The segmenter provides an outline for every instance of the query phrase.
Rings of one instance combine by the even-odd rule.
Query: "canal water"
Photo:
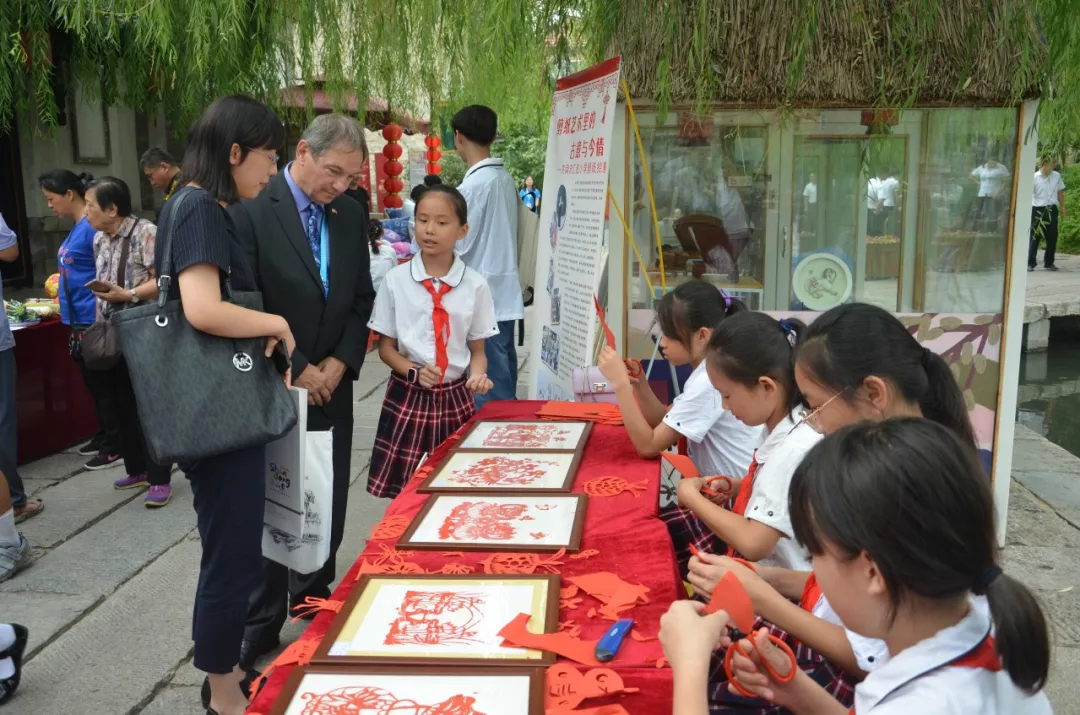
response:
[[[1080,337],[1070,334],[1059,337],[1051,335],[1050,348],[1047,352],[1026,354],[1021,364],[1017,421],[1074,454],[1080,457]]]

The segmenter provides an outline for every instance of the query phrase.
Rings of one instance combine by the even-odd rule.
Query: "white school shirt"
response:
[[[517,212],[520,199],[513,179],[506,170],[501,159],[484,159],[470,168],[458,188],[467,202],[469,232],[459,245],[460,255],[467,265],[478,272],[487,280],[495,306],[496,320],[500,322],[523,319],[524,307],[518,272],[517,245]]]
[[[973,170],[972,175],[979,180],[980,184],[979,186],[978,197],[991,197],[999,193],[1005,179],[1009,174],[1008,170],[1003,164],[997,164],[994,168],[988,168],[985,164]]]
[[[377,295],[368,327],[379,334],[396,340],[400,354],[418,366],[435,364],[436,350],[432,313],[434,305],[432,297],[421,282],[430,277],[425,269],[421,255],[417,254],[406,264],[399,265],[388,272]],[[472,357],[467,342],[487,338],[499,334],[490,291],[483,277],[471,269],[456,254],[450,272],[435,283],[444,282],[452,287],[442,298],[442,303],[450,318],[450,335],[447,346],[448,366],[443,380],[450,381],[460,378],[468,368]]]
[[[674,399],[672,406],[663,419],[664,424],[687,438],[690,457],[702,476],[722,475],[736,477],[746,474],[756,445],[763,431],[762,427],[750,427],[741,422],[722,406],[720,395],[709,379],[703,361],[687,379],[682,393]]]
[[[817,187],[816,183],[810,182],[804,188],[803,195],[807,200],[809,204],[817,204]]]
[[[771,553],[761,563],[767,566],[775,566],[800,571],[811,571],[810,554],[795,540],[788,505],[790,483],[794,472],[806,454],[823,437],[798,417],[803,407],[799,406],[788,415],[769,433],[764,434],[754,456],[758,464],[752,485],[752,491],[743,516],[770,526],[783,534]]]
[[[952,664],[978,647],[993,632],[988,603],[985,598],[971,597],[969,613],[957,624],[942,630],[936,634],[893,656],[886,665],[874,671],[856,687],[854,712],[858,715],[1031,715],[1051,715],[1052,709],[1044,692],[1028,697],[1012,681],[1004,668],[998,671]]]
[[[879,183],[878,196],[883,199],[883,206],[890,207],[895,207],[895,197],[896,191],[900,184],[899,180],[894,177],[889,177]]]
[[[865,637],[848,629],[833,609],[826,596],[822,593],[810,610],[811,614],[820,619],[843,628],[860,669],[867,673],[871,672],[885,665],[889,659],[889,653],[887,645],[884,640]]]
[[[378,292],[386,275],[398,265],[397,252],[388,241],[380,240],[377,250],[371,250],[369,243],[370,272],[374,290]]]
[[[875,177],[870,179],[869,179],[867,187],[867,209],[876,209],[881,185],[881,181]]]
[[[1036,171],[1034,176],[1033,197],[1032,206],[1037,207],[1055,206],[1058,205],[1058,200],[1057,193],[1066,189],[1065,185],[1058,171],[1053,171],[1047,176],[1043,176],[1042,171]]]

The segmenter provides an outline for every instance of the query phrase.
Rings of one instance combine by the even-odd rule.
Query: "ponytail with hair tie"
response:
[[[779,324],[785,335],[790,345],[794,348],[797,343],[798,337],[796,329],[788,319],[780,319]]]
[[[1002,569],[995,563],[984,568],[973,585],[972,590],[976,595],[985,595],[990,586],[996,579],[1002,575]]]

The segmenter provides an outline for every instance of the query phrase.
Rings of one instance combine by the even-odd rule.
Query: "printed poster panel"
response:
[[[540,219],[540,239],[537,252],[534,305],[537,324],[533,331],[530,349],[530,393],[534,399],[574,400],[573,371],[592,364],[597,323],[593,299],[603,268],[603,243],[611,140],[620,72],[620,58],[616,57],[558,81],[553,99]]]

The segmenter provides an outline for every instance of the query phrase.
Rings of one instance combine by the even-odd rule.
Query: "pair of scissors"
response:
[[[705,478],[705,486],[701,489],[701,493],[709,497],[730,496],[734,487],[733,481],[729,477],[720,475]],[[708,485],[712,484],[719,481],[720,486],[715,489]]]
[[[741,640],[751,638],[754,621],[753,603],[747,591],[736,575],[728,570],[718,582],[705,609],[705,613],[714,613],[723,609],[729,617],[728,629],[732,644],[728,647],[724,662],[725,672],[729,682],[736,692],[744,697],[757,698],[757,694],[743,687],[733,675],[732,663],[735,652],[749,660],[748,655],[740,644]],[[770,634],[768,640],[787,655],[790,665],[788,674],[780,674],[766,658],[760,658],[761,665],[771,678],[781,684],[791,682],[795,677],[797,670],[797,660],[791,648],[782,640]]]
[[[756,567],[754,563],[741,558],[732,556],[730,559],[741,564],[750,570],[756,573]],[[700,557],[702,552],[691,542],[689,549],[692,555]]]
[[[595,294],[594,295],[594,306],[600,322],[601,327],[604,333],[606,345],[613,350],[617,350],[616,343],[614,335],[606,321],[604,313]],[[642,363],[636,359],[624,359],[624,363],[630,376],[636,379],[641,377],[644,373]]]

